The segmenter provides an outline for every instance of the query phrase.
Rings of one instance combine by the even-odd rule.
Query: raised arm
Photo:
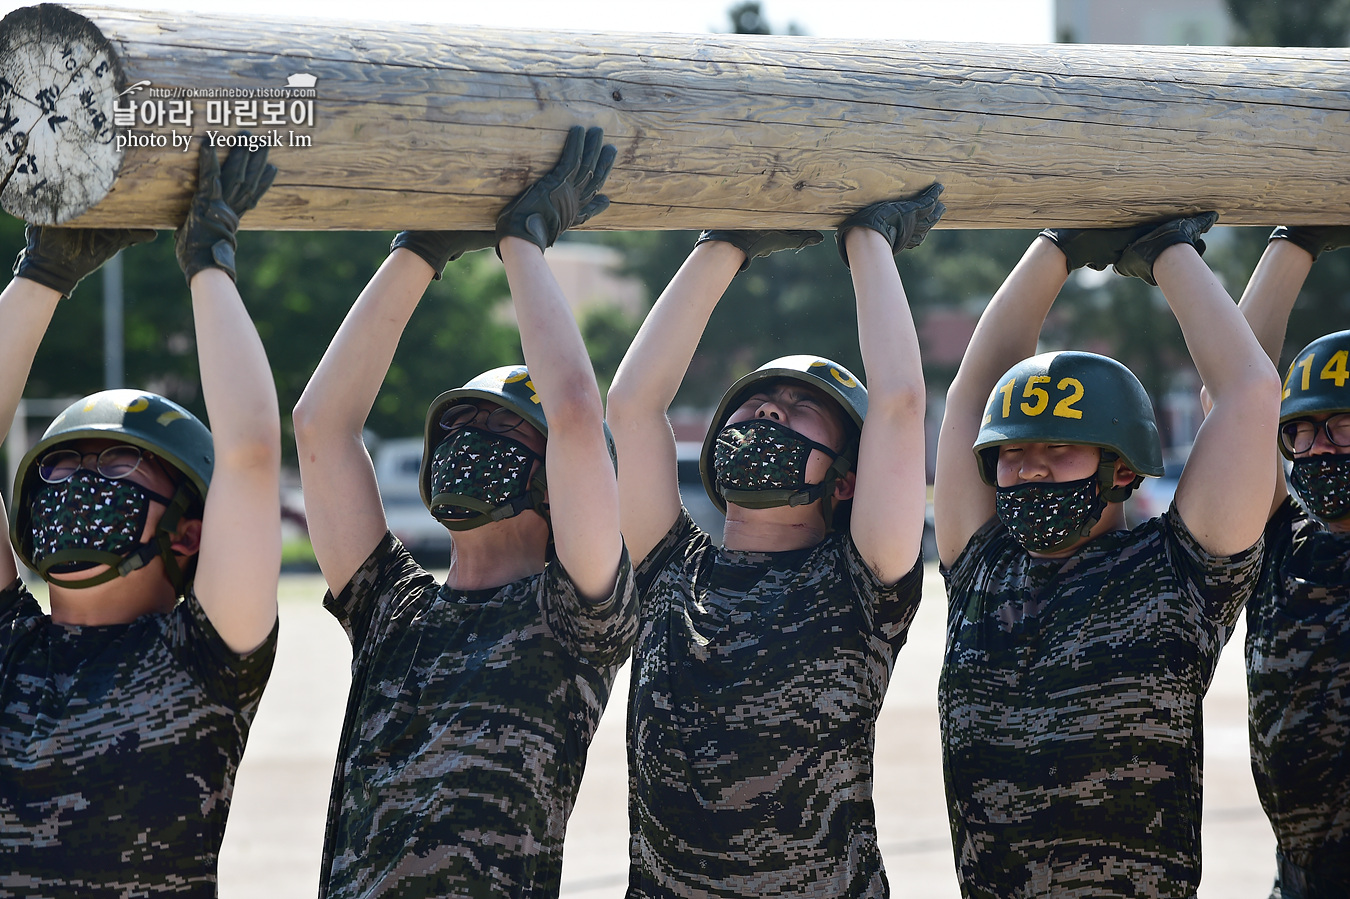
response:
[[[26,230],[26,245],[14,266],[15,277],[0,294],[0,422],[8,429],[13,420],[27,381],[35,355],[59,301],[72,293],[77,283],[124,247],[153,239],[156,232],[147,230],[46,228],[29,225]],[[0,586],[6,586],[17,577],[17,561],[7,541],[6,550],[0,553]],[[0,498],[0,514],[8,512]]]
[[[998,378],[1017,362],[1034,354],[1044,319],[1068,276],[1064,253],[1046,236],[1037,237],[984,310],[949,390],[938,442],[934,489],[934,516],[939,558],[944,565],[952,565],[975,532],[995,514],[995,491],[980,479],[972,450],[981,422],[986,401]]]
[[[389,256],[363,290],[344,319],[294,409],[293,418],[310,538],[324,579],[335,594],[341,591],[383,538],[387,525],[371,459],[361,433],[396,351],[400,337],[425,290],[447,262],[466,251],[493,245],[492,232],[402,232],[395,238]]]
[[[917,246],[946,209],[938,200],[942,185],[935,185],[915,197],[875,204],[846,219],[837,233],[841,253],[851,270],[857,302],[860,346],[868,387],[868,411],[861,434],[850,531],[861,556],[883,583],[894,583],[911,568],[920,554],[926,501],[926,480],[924,420],[926,397],[918,340],[907,298],[893,257],[896,252]]]
[[[995,515],[995,491],[979,477],[972,448],[980,428],[986,402],[997,381],[1013,364],[1034,355],[1044,319],[1071,271],[1084,266],[1102,270],[1116,262],[1127,245],[1148,228],[1113,229],[1046,229],[1037,237],[982,314],[948,394],[946,409],[939,436],[934,492],[935,526],[939,557],[944,565],[952,565],[976,530]]]
[[[499,252],[504,263],[516,313],[526,365],[548,423],[546,459],[550,514],[556,555],[583,596],[599,601],[612,595],[622,550],[616,477],[603,428],[604,410],[589,357],[568,304],[544,259],[544,250],[567,228],[585,221],[607,208],[609,200],[599,193],[613,163],[614,147],[602,145],[602,130],[572,128],[557,167],[508,206],[498,222]]]
[[[267,637],[275,622],[281,547],[280,524],[280,420],[273,378],[262,344],[236,287],[235,250],[239,217],[254,207],[270,185],[277,171],[267,163],[267,151],[234,148],[221,168],[214,148],[205,142],[200,150],[197,188],[188,216],[176,235],[176,251],[191,290],[202,390],[212,432],[216,460],[206,501],[194,589],[205,613],[228,646],[237,652],[252,651]]]
[[[1280,382],[1269,357],[1233,302],[1201,257],[1204,246],[1200,236],[1218,217],[1211,213],[1167,222],[1132,243],[1115,267],[1119,273],[1140,277],[1161,287],[1178,321],[1195,366],[1208,392],[1211,408],[1198,433],[1176,491],[1175,502],[1179,515],[1207,552],[1226,556],[1250,547],[1263,533],[1275,484]]]
[[[608,394],[607,417],[617,446],[621,522],[625,541],[635,565],[646,557],[676,521],[681,505],[678,487],[675,440],[667,415],[712,312],[734,276],[754,259],[779,249],[798,248],[819,243],[821,236],[818,232],[742,231],[738,232],[704,232],[683,265],[654,305],[622,360]]]
[[[1262,348],[1278,370],[1290,313],[1314,261],[1321,252],[1350,244],[1350,226],[1282,228],[1276,228],[1242,295],[1239,308]],[[1274,514],[1288,495],[1282,461],[1276,455],[1277,471],[1269,514]]]

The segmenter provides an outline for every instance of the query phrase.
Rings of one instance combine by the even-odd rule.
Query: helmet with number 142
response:
[[[1145,476],[1158,477],[1164,473],[1161,446],[1151,402],[1141,383],[1124,365],[1108,357],[1087,352],[1063,351],[1037,355],[1019,362],[1003,375],[987,402],[985,414],[973,448],[982,480],[997,487],[998,447],[1008,444],[1037,443],[1072,444],[1101,447],[1103,453],[1097,476],[1102,498],[1109,502],[1122,502]],[[1133,485],[1114,487],[1114,462],[1119,457],[1137,476]]]
[[[1289,484],[1295,496],[1308,512],[1324,522],[1343,522],[1350,518],[1350,452],[1346,450],[1344,413],[1350,412],[1350,331],[1342,330],[1315,340],[1297,354],[1285,380],[1280,411],[1281,438],[1279,442],[1280,451],[1293,462],[1289,475]],[[1342,452],[1312,452],[1320,430]],[[1320,416],[1326,423],[1319,425],[1309,420]]]
[[[1280,411],[1280,424],[1307,416],[1350,412],[1350,330],[1343,330],[1325,336],[1313,341],[1297,354],[1286,376]],[[1281,441],[1281,450],[1289,459],[1294,457]]]

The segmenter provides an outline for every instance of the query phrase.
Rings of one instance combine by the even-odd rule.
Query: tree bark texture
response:
[[[221,106],[251,101],[206,94],[253,91],[254,135],[279,143],[270,153],[281,174],[244,228],[301,230],[490,229],[502,205],[554,163],[570,124],[601,125],[619,157],[606,189],[613,206],[585,227],[605,229],[830,228],[862,205],[945,183],[946,228],[1107,227],[1214,208],[1226,224],[1317,224],[1350,222],[1350,50],[1338,49],[1182,48],[1071,45],[1018,46],[743,36],[548,32],[425,25],[194,15],[45,4],[13,11],[0,24],[0,203],[15,216],[44,224],[173,227],[182,219],[195,175],[196,146],[207,132],[230,134]],[[118,124],[115,105],[139,103],[134,124]],[[313,77],[308,120],[297,75]]]

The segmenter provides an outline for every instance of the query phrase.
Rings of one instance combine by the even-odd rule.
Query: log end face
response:
[[[16,9],[0,21],[0,206],[15,216],[38,225],[62,225],[90,208],[109,194],[126,151],[119,146],[112,108],[126,81],[113,47],[91,20],[54,3]]]

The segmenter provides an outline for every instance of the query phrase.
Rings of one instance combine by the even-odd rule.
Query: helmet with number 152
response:
[[[1333,413],[1350,412],[1350,330],[1343,330],[1321,337],[1308,345],[1296,355],[1286,377],[1280,410],[1280,423],[1307,416]],[[1285,456],[1292,459],[1293,455],[1280,441],[1280,449]]]
[[[998,447],[1008,444],[1035,443],[1074,444],[1100,447],[1104,451],[1097,475],[1102,497],[1109,502],[1122,502],[1145,476],[1158,477],[1164,473],[1160,442],[1151,401],[1139,380],[1122,364],[1106,356],[1086,352],[1066,351],[1036,355],[1016,364],[1002,376],[990,396],[973,448],[982,480],[997,487]],[[1130,486],[1114,488],[1114,462],[1118,457],[1139,476]]]

